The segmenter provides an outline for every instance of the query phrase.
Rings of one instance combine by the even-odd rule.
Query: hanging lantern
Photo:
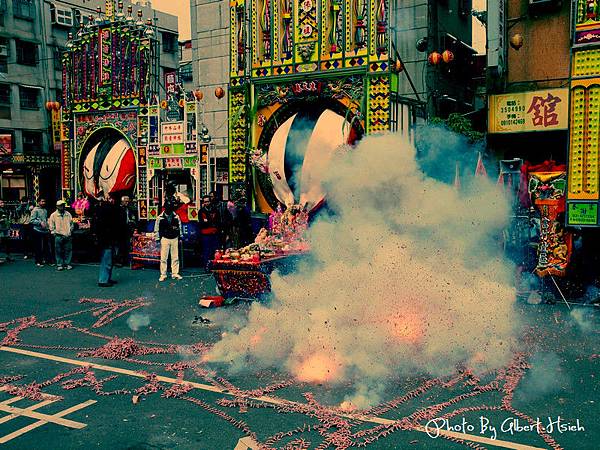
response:
[[[517,33],[512,36],[511,35],[510,41],[509,41],[512,48],[518,51],[523,45],[524,40],[522,35],[518,33]]]
[[[60,103],[56,101],[54,102],[53,103],[53,108],[55,111],[59,111],[60,109]]]
[[[160,107],[164,110],[167,109],[168,105],[168,102],[166,100],[162,100],[160,103]]]
[[[395,62],[393,67],[396,72],[399,73],[403,71],[404,69],[404,67],[402,63],[398,58]]]
[[[215,90],[215,96],[219,99],[220,99],[224,97],[225,93],[224,89],[221,87],[217,87]]]
[[[185,101],[184,99],[180,99],[178,103],[179,107],[182,108],[185,106]]]
[[[445,50],[442,54],[442,58],[444,62],[445,63],[449,63],[453,61],[454,60],[454,56],[453,52],[449,50]]]
[[[51,111],[53,108],[53,103],[55,102],[48,101],[47,103],[46,101],[45,107],[47,111]]]
[[[201,90],[197,90],[195,91],[194,92],[194,97],[199,101],[203,99],[203,92]]]
[[[428,56],[428,60],[429,64],[434,65],[434,66],[439,64],[442,60],[442,55],[439,53],[435,51]]]

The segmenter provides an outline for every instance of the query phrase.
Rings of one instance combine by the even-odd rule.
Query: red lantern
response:
[[[434,51],[428,56],[428,60],[429,64],[434,65],[438,65],[442,60],[442,55],[439,53]]]
[[[47,111],[51,111],[53,108],[53,102],[48,101],[47,103],[46,101],[45,107]]]
[[[219,87],[218,86],[215,90],[215,96],[219,99],[223,98],[225,94],[225,92],[223,88]]]
[[[195,99],[199,101],[203,99],[203,92],[201,90],[198,90],[194,91],[194,93]]]
[[[512,48],[518,51],[523,45],[524,40],[522,35],[518,33],[517,33],[512,36],[511,37],[509,41]]]
[[[397,59],[394,64],[394,70],[399,73],[403,71],[404,69],[404,67],[402,63],[399,59]]]
[[[442,58],[444,62],[445,63],[449,63],[453,61],[454,59],[454,53],[449,50],[445,50],[442,54]]]

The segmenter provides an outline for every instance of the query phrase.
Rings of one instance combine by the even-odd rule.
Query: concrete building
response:
[[[446,116],[452,112],[466,113],[473,110],[473,99],[475,92],[475,85],[472,80],[473,55],[477,52],[470,47],[472,40],[472,0],[445,0],[441,1],[405,0],[391,0],[390,5],[390,33],[398,54],[402,60],[405,69],[399,78],[398,96],[427,103],[428,116]],[[428,56],[434,52],[441,54],[447,50],[452,52],[454,60],[449,63],[440,62],[437,66],[428,64]]]
[[[70,32],[75,33],[81,24],[96,16],[97,7],[105,9],[105,2],[96,0],[77,0],[59,1],[37,0],[0,0],[0,167],[1,185],[0,198],[13,201],[24,195],[32,197],[42,194],[51,200],[59,193],[60,165],[56,134],[52,135],[52,115],[45,107],[46,103],[61,100],[62,76],[61,56]],[[178,69],[178,28],[177,17],[150,9],[150,1],[146,6],[133,4],[133,16],[140,10],[143,18],[154,18],[161,43],[161,75]],[[124,9],[125,14],[130,3],[125,2]]]
[[[488,92],[489,96],[488,143],[500,159],[520,158],[537,164],[551,158],[564,163],[568,144],[568,91],[571,48],[571,2],[549,1],[532,3],[515,0],[507,0],[488,4]],[[556,105],[559,116],[555,123],[545,120],[538,120],[536,98],[546,98],[561,98]]]
[[[215,168],[215,172],[211,178],[213,181],[211,189],[221,192],[224,198],[228,198],[228,111],[227,92],[229,80],[229,55],[230,33],[229,1],[224,0],[191,0],[191,24],[193,71],[193,78],[195,85],[203,91],[204,122],[208,129],[212,139],[209,149],[209,155]],[[226,95],[220,99],[215,96],[216,88],[223,88]]]
[[[451,112],[471,112],[474,90],[469,82],[465,83],[474,50],[470,48],[471,38],[471,0],[419,1],[394,0],[382,3],[389,26],[383,25],[392,43],[390,58],[400,56],[406,70],[398,76],[399,86],[390,93],[394,101],[391,107],[391,129],[399,127],[398,123],[404,115],[401,105],[410,105],[411,111],[421,110],[420,115],[425,117],[428,104],[430,115],[446,115]],[[249,54],[252,46],[248,30],[253,26],[250,14],[251,2],[239,3],[235,14],[242,14],[248,24],[236,27],[232,32],[232,3],[224,0],[193,0],[191,4],[191,13],[194,81],[205,93],[205,121],[213,140],[211,154],[216,158],[218,170],[217,179],[224,180],[223,176],[228,165],[227,150],[231,145],[228,141],[229,130],[227,97],[219,99],[214,96],[214,89],[221,87],[229,89],[231,62],[231,44],[236,41],[236,54]],[[455,55],[455,61],[432,68],[427,65],[427,55],[434,51],[441,53],[445,50],[451,50]],[[416,42],[425,37],[425,46],[420,53],[416,48]],[[301,2],[291,2],[292,15],[296,15]],[[253,79],[248,64],[244,78]],[[320,14],[313,27],[320,26],[322,19]],[[302,4],[302,8],[313,8],[314,4]],[[275,12],[267,8],[271,15]],[[237,41],[247,43],[238,45]]]
[[[193,62],[192,47],[192,39],[184,41],[179,41],[179,78],[182,85],[186,92],[191,92],[195,90],[196,86],[194,82],[192,60]]]

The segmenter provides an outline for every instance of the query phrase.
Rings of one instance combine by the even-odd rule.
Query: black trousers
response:
[[[40,232],[33,230],[34,243],[35,247],[35,262],[38,264],[49,263],[53,262],[51,249],[50,244],[49,233]]]

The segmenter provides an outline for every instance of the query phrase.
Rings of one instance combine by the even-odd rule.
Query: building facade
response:
[[[203,121],[210,133],[209,155],[215,169],[211,183],[211,190],[218,191],[223,198],[229,198],[228,135],[228,111],[227,94],[229,79],[230,25],[230,15],[229,1],[223,0],[193,0],[191,4],[191,25],[193,68],[193,75],[194,83],[203,91]],[[220,98],[215,95],[217,89],[223,89],[225,95]]]
[[[416,100],[426,104],[428,116],[439,116],[444,117],[453,112],[466,113],[474,110],[473,100],[476,87],[473,81],[473,56],[477,52],[471,47],[472,37],[472,0],[421,1],[417,0],[392,0],[390,4],[390,30],[395,47],[403,62],[405,73],[399,79],[398,93],[400,97]],[[443,54],[444,50],[452,52],[453,60],[450,65],[442,60],[439,64],[430,64],[428,58],[433,53]]]
[[[420,2],[415,1],[381,0],[348,1],[342,0],[311,0],[282,2],[270,0],[225,2],[201,1],[192,3],[192,33],[195,83],[205,90],[205,121],[213,138],[214,152],[220,157],[229,156],[229,160],[219,159],[218,168],[222,171],[228,166],[229,188],[235,189],[247,183],[254,183],[253,192],[258,193],[257,183],[263,176],[248,168],[250,159],[260,159],[258,153],[267,151],[269,137],[262,137],[262,123],[272,117],[275,104],[294,103],[301,97],[321,96],[338,97],[332,105],[334,109],[343,104],[337,112],[352,119],[358,134],[407,127],[420,116],[435,115],[471,111],[474,91],[466,80],[471,64],[471,1],[455,0]],[[298,93],[297,81],[315,81],[317,92]],[[276,203],[256,194],[256,208],[267,212]],[[437,53],[440,57],[446,51],[450,57],[441,64],[428,64],[428,54]],[[211,94],[220,87],[227,87],[229,104]],[[287,93],[280,102],[268,100],[269,89]],[[425,43],[416,50],[419,39]],[[265,179],[267,185],[273,181]]]
[[[77,0],[50,2],[35,0],[0,0],[0,171],[2,178],[2,191],[0,197],[13,201],[24,195],[34,198],[42,195],[52,200],[60,193],[60,152],[59,117],[56,109],[46,108],[47,103],[59,101],[62,97],[62,54],[65,49],[69,33],[75,34],[81,25],[96,20],[98,7],[105,8],[105,3],[97,0],[91,1]],[[161,46],[160,62],[162,75],[178,70],[177,17],[152,10],[149,6],[134,5],[134,15],[139,9],[145,17],[152,17],[156,23]]]
[[[568,138],[568,90],[571,47],[571,2],[548,1],[531,4],[517,0],[504,0],[495,4],[489,3],[488,14],[488,89],[489,98],[488,143],[500,159],[519,158],[536,164],[551,158],[564,164]],[[547,108],[540,101],[553,101],[556,116],[540,117]]]

